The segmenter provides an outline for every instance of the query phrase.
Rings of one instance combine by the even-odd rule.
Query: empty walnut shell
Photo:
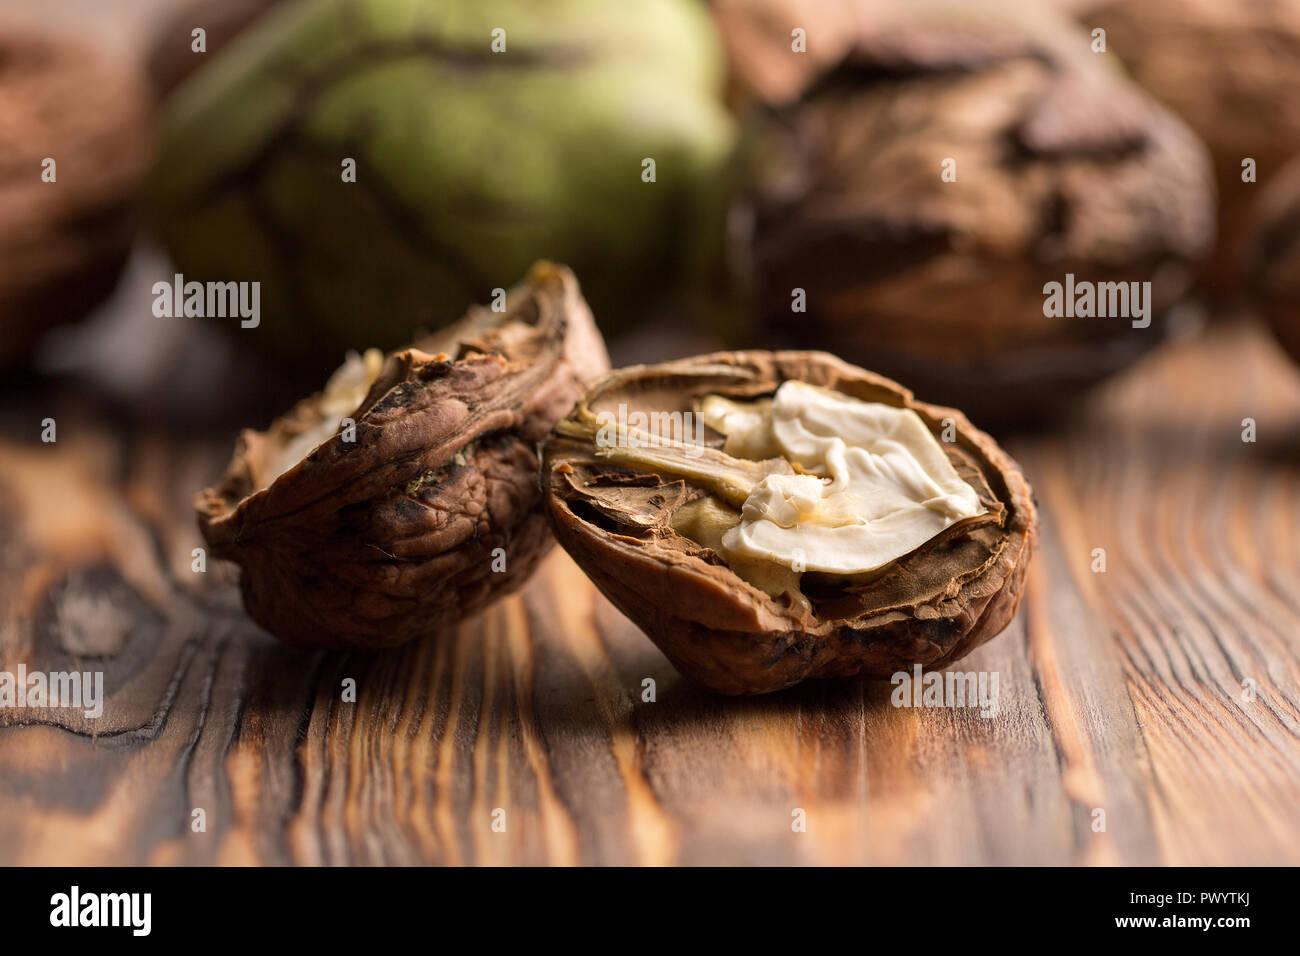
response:
[[[1290,162],[1263,191],[1252,209],[1246,244],[1249,291],[1261,311],[1270,323],[1279,342],[1295,361],[1300,363],[1300,156]]]
[[[541,478],[556,538],[613,603],[646,632],[684,676],[726,695],[766,693],[812,678],[859,675],[880,678],[913,666],[940,667],[957,660],[1004,629],[1016,613],[1035,534],[1036,514],[1029,487],[1015,462],[960,412],[919,402],[901,385],[821,352],[725,352],[661,365],[633,367],[614,372],[595,387],[544,444]],[[704,395],[717,394],[739,400],[769,396],[786,380],[804,381],[861,399],[915,410],[937,437],[950,425],[954,440],[942,444],[959,475],[975,489],[987,513],[979,519],[956,524],[882,570],[867,584],[804,574],[800,587],[810,603],[803,606],[785,594],[775,599],[734,573],[715,552],[675,532],[671,521],[676,510],[708,493],[688,480],[618,462],[572,432],[588,413],[689,412]]]
[[[401,644],[481,608],[521,584],[553,543],[538,503],[536,444],[608,365],[605,349],[571,271],[542,262],[533,268],[525,284],[509,292],[504,314],[476,307],[454,326],[371,364],[379,375],[353,404],[338,380],[366,364],[356,356],[323,393],[307,398],[264,432],[244,431],[222,481],[201,493],[196,502],[201,531],[213,554],[239,563],[244,604],[256,622],[291,645],[376,648]]]
[[[857,25],[851,38],[839,37],[842,56],[816,77],[794,77],[778,88],[791,99],[772,104],[750,132],[751,187],[737,212],[740,258],[748,263],[761,322],[774,345],[827,349],[901,381],[940,402],[959,406],[984,426],[1043,415],[1107,375],[1127,366],[1166,337],[1168,313],[1191,283],[1195,266],[1214,238],[1214,195],[1209,159],[1191,131],[1088,49],[1088,37],[1056,20],[962,15],[960,9],[926,16],[904,5]],[[1068,278],[1092,284],[1150,282],[1149,327],[1134,327],[1130,317],[1068,317],[1045,314],[1045,285]]]
[[[7,27],[0,30],[0,328],[0,365],[24,361],[47,328],[82,317],[112,292],[123,266],[136,228],[135,202],[150,156],[149,93],[134,65],[109,59],[79,43]]]

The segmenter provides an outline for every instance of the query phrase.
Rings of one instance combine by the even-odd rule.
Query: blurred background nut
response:
[[[1213,159],[1219,195],[1219,239],[1206,276],[1212,292],[1227,297],[1239,289],[1241,246],[1249,207],[1257,197],[1258,185],[1269,182],[1300,146],[1300,0],[1247,0],[1241,3],[1218,0],[1060,0],[1085,30],[1105,29],[1108,54],[1121,59],[1136,82],[1173,111],[1206,143]],[[1252,181],[1243,181],[1243,160],[1254,160]]]
[[[214,555],[239,563],[245,608],[259,624],[289,644],[373,648],[399,645],[469,614],[521,585],[553,543],[538,503],[536,444],[608,365],[604,347],[571,271],[539,262],[523,285],[509,292],[505,313],[474,307],[459,323],[385,358],[376,350],[351,355],[322,392],[305,399],[265,432],[244,431],[224,477],[196,499],[200,528]]]
[[[46,328],[82,317],[109,294],[117,282],[136,229],[135,201],[150,156],[149,97],[141,75],[133,66],[74,41],[32,33],[26,28],[0,27],[0,224],[0,328],[0,365],[24,361]]]
[[[841,61],[880,11],[875,9],[875,0],[709,0],[729,54],[729,98],[737,111],[743,111],[757,103],[780,104],[795,100],[815,79]]]
[[[1300,363],[1300,156],[1290,162],[1266,187],[1252,211],[1247,244],[1247,272],[1250,292],[1256,304],[1269,321],[1280,343],[1296,361]]]
[[[925,398],[961,407],[982,424],[994,424],[1041,413],[1139,357],[1165,337],[1168,313],[1190,284],[1192,269],[1213,239],[1213,188],[1205,150],[1184,126],[1088,51],[1086,37],[1048,15],[972,14],[937,4],[894,14],[884,8],[854,24],[841,59],[820,75],[778,89],[783,98],[755,120],[746,138],[752,188],[734,216],[765,333],[790,346],[826,348],[905,383]],[[1088,282],[1151,282],[1149,327],[1136,328],[1123,317],[1047,317],[1045,285],[1068,277]],[[750,59],[743,35],[728,33],[737,65]]]
[[[314,346],[328,354],[363,340],[390,347],[409,340],[412,328],[442,325],[544,256],[568,262],[579,272],[601,323],[616,329],[675,290],[693,267],[697,237],[721,235],[722,176],[733,145],[733,125],[721,102],[724,66],[715,30],[703,6],[690,0],[654,0],[630,5],[574,0],[539,5],[521,0],[344,0],[276,4],[177,89],[169,104],[151,190],[154,221],[179,270],[200,281],[236,276],[262,281],[262,342],[298,356]]]

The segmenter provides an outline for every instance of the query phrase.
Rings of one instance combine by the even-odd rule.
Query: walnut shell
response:
[[[1188,129],[1094,54],[1071,26],[1049,19],[1029,24],[1008,16],[972,21],[955,13],[927,17],[909,10],[854,26],[839,58],[786,102],[774,104],[750,130],[751,185],[736,218],[751,225],[740,246],[749,266],[761,322],[778,345],[827,349],[898,379],[940,402],[959,406],[983,424],[1039,416],[1147,352],[1165,338],[1168,313],[1192,282],[1194,267],[1213,239],[1214,208],[1211,169],[1204,149]],[[1046,283],[1066,281],[1067,273],[1087,282],[1152,282],[1151,326],[1137,329],[1124,318],[1051,318],[1044,313]],[[792,295],[802,289],[807,311],[794,311]],[[951,158],[956,181],[944,181],[944,163]]]
[[[937,668],[957,660],[1004,629],[1016,613],[1035,536],[1036,513],[1030,489],[1014,461],[959,411],[917,402],[903,386],[820,352],[723,352],[677,362],[618,370],[600,382],[543,445],[541,479],[556,538],[608,598],[646,633],[685,676],[721,694],[753,694],[779,690],[806,679],[858,675],[881,678],[916,664]],[[889,566],[869,583],[853,587],[831,580],[802,584],[811,612],[784,596],[774,599],[734,573],[716,553],[673,531],[672,512],[705,492],[688,481],[617,464],[562,428],[585,413],[606,411],[685,412],[705,393],[747,400],[772,394],[781,382],[792,379],[830,388],[861,399],[914,409],[937,436],[950,419],[956,440],[942,444],[961,476],[978,491],[988,519],[955,525]]]
[[[137,224],[135,201],[147,167],[151,142],[149,98],[143,79],[130,64],[108,59],[77,42],[6,28],[0,32],[0,230],[0,358],[0,365],[26,360],[42,333],[51,326],[80,319],[112,292],[124,264]],[[53,181],[45,181],[46,159],[54,159]]]
[[[200,530],[215,555],[238,563],[245,608],[259,624],[289,644],[373,648],[398,645],[462,618],[522,584],[553,543],[538,505],[536,444],[608,365],[605,348],[570,270],[539,262],[522,285],[509,293],[504,314],[475,307],[458,323],[412,347],[390,353],[361,404],[347,416],[355,420],[354,441],[342,427],[276,478],[286,446],[326,420],[324,392],[303,400],[265,432],[243,431],[224,477],[196,499]]]
[[[1296,362],[1300,364],[1300,156],[1296,156],[1267,186],[1252,209],[1246,245],[1249,291],[1260,310],[1268,320],[1279,342]]]
[[[1181,118],[1206,143],[1212,156],[1220,199],[1218,243],[1205,277],[1209,291],[1225,297],[1239,290],[1242,243],[1249,225],[1247,211],[1260,185],[1269,182],[1291,156],[1300,151],[1300,102],[1294,94],[1300,82],[1300,0],[1269,0],[1235,3],[1214,0],[1073,0],[1068,6],[1075,20],[1087,30],[1105,29],[1108,54],[1122,60],[1135,81]],[[1256,181],[1244,182],[1242,162],[1248,157],[1256,161]]]

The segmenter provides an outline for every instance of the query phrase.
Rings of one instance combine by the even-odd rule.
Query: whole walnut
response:
[[[742,260],[748,265],[761,324],[775,345],[828,349],[993,425],[1046,413],[1110,373],[1127,366],[1164,339],[1170,311],[1191,284],[1194,267],[1214,239],[1213,185],[1206,151],[1180,122],[1088,50],[1088,38],[1060,20],[933,5],[836,20],[836,58],[812,72],[754,71],[778,77],[754,88],[765,107],[749,129],[750,185],[734,216]],[[1127,301],[1107,317],[1049,311],[1051,282],[1071,289],[1122,282]],[[765,28],[786,39],[754,54],[781,62],[790,56],[788,21]],[[750,58],[733,43],[736,63]]]
[[[1300,156],[1296,156],[1265,188],[1251,212],[1246,242],[1248,291],[1273,328],[1279,343],[1300,364]]]
[[[504,312],[475,307],[454,326],[384,357],[376,350],[350,357],[322,392],[303,400],[264,432],[244,431],[224,477],[196,499],[200,528],[214,555],[237,562],[245,606],[254,620],[288,644],[370,648],[394,646],[456,621],[521,585],[553,543],[538,503],[536,444],[608,366],[606,351],[570,270],[539,262],[523,285],[508,292]]]
[[[27,32],[15,27],[0,30],[0,231],[0,366],[26,360],[40,337],[50,326],[82,318],[115,287],[137,227],[136,200],[148,163],[150,148],[150,99],[142,78],[131,64],[111,59],[74,41]]]
[[[1211,292],[1227,297],[1240,289],[1239,273],[1247,211],[1261,186],[1275,176],[1290,157],[1300,151],[1300,44],[1300,0],[1250,0],[1241,3],[1218,0],[1071,0],[1065,5],[1079,24],[1089,31],[1104,29],[1107,55],[1120,58],[1135,81],[1181,118],[1207,145],[1213,160],[1219,196],[1219,239],[1206,278]]]

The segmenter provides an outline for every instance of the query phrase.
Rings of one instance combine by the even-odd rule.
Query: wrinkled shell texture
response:
[[[1106,29],[1109,53],[1123,61],[1134,80],[1181,117],[1208,146],[1214,161],[1220,197],[1219,239],[1211,277],[1230,292],[1240,267],[1247,212],[1261,185],[1269,181],[1300,148],[1300,0],[1253,0],[1241,3],[1218,0],[1083,0],[1073,15],[1082,26]],[[1242,182],[1242,159],[1256,159],[1258,182]]]
[[[484,606],[521,584],[553,543],[538,505],[536,444],[609,365],[603,345],[571,272],[544,264],[535,267],[527,285],[512,291],[499,329],[465,328],[489,317],[480,309],[439,337],[390,355],[355,418],[355,441],[347,442],[340,431],[267,487],[261,487],[285,443],[320,420],[319,395],[306,399],[264,433],[244,431],[225,477],[196,501],[201,529],[214,554],[239,563],[245,608],[260,625],[290,644],[379,649],[423,636]],[[493,566],[503,548],[505,572]]]
[[[1271,325],[1279,342],[1295,361],[1300,363],[1300,157],[1296,157],[1264,190],[1252,212],[1247,247],[1249,251],[1248,269],[1250,292]]]
[[[142,79],[127,64],[107,62],[98,52],[67,41],[0,29],[0,223],[0,328],[0,364],[24,360],[47,327],[81,318],[109,294],[116,283],[135,232],[134,202],[146,170],[150,147],[149,98]],[[56,181],[42,181],[43,160],[55,159]]]
[[[981,422],[1013,418],[1065,398],[1131,362],[1163,339],[1166,313],[1190,284],[1193,265],[1212,243],[1214,216],[1211,170],[1203,148],[1182,124],[1118,75],[1086,58],[1086,36],[920,24],[861,35],[839,63],[792,104],[775,108],[754,131],[751,263],[759,306],[768,330],[795,347],[823,347],[897,378],[935,400],[959,406]],[[1044,283],[1064,281],[1067,273],[1091,282],[1152,281],[1152,327],[1135,329],[1123,318],[1045,317]],[[806,290],[807,313],[791,311],[793,289]],[[943,182],[940,164],[954,158],[956,182]],[[1078,43],[1083,57],[1059,47]]]
[[[859,589],[803,579],[815,613],[808,615],[787,598],[774,599],[731,572],[715,552],[675,533],[670,526],[672,511],[703,493],[688,482],[614,464],[580,441],[556,434],[543,445],[542,481],[557,539],[612,602],[649,635],[682,674],[715,691],[728,694],[766,693],[812,678],[860,675],[881,678],[917,663],[938,668],[957,660],[1004,629],[1016,613],[1035,534],[1036,514],[1031,492],[1017,465],[986,435],[955,410],[918,403],[898,384],[820,352],[731,352],[657,366],[639,366],[615,372],[588,395],[592,412],[612,411],[622,402],[635,411],[688,411],[701,396],[715,392],[740,400],[770,395],[782,381],[795,378],[861,398],[915,409],[937,435],[945,418],[954,421],[958,441],[943,445],[959,472],[978,492],[990,516],[940,534]]]

